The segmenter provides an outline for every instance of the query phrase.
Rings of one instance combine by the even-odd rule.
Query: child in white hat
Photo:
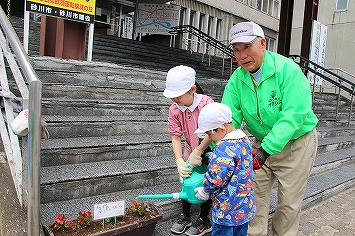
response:
[[[201,200],[206,200],[212,198],[214,203],[212,209],[212,236],[228,235],[229,236],[240,236],[247,235],[248,223],[255,215],[256,211],[256,207],[253,188],[252,189],[253,177],[253,164],[252,149],[250,141],[245,133],[239,129],[235,129],[232,123],[232,111],[227,105],[219,103],[212,103],[207,105],[202,109],[198,118],[198,129],[194,132],[198,134],[204,133],[217,143],[210,157],[210,161],[208,166],[208,170],[205,175],[203,186],[195,189],[196,197]]]
[[[196,93],[197,88],[195,81],[196,72],[193,68],[181,65],[171,68],[168,72],[166,78],[166,87],[163,93],[164,96],[171,99],[173,103],[169,108],[168,129],[172,137],[172,146],[179,174],[181,178],[189,177],[192,171],[192,166],[201,165],[202,161],[201,155],[204,153],[198,149],[201,141],[194,132],[197,128],[198,116],[202,108],[206,105],[214,101],[206,95]],[[190,212],[192,204],[185,200],[181,200],[182,204],[182,213],[179,217],[178,221],[172,225],[171,231],[177,234],[181,234],[185,232],[186,235],[203,235],[211,231],[211,224],[209,219],[209,215],[211,207],[211,200],[203,202],[200,206],[200,215],[194,224],[192,224]],[[182,152],[182,138],[183,134],[185,138],[184,151]],[[187,161],[190,165],[190,168],[186,168]],[[210,143],[211,140],[203,141]]]

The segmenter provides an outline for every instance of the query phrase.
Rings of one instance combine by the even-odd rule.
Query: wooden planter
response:
[[[137,223],[125,225],[116,228],[93,234],[91,235],[94,236],[147,236],[152,236],[154,233],[155,228],[158,221],[162,219],[162,215],[156,206],[152,204],[149,204],[149,207],[159,214],[157,214],[157,215],[152,218]],[[45,236],[54,236],[54,234],[48,226],[44,225],[42,226]]]

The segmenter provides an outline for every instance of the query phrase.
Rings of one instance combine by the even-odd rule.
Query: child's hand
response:
[[[190,175],[192,172],[192,168],[186,168],[185,165],[186,167],[186,162],[181,158],[177,159],[176,161],[179,174],[182,178],[186,178],[191,176]]]
[[[208,200],[209,198],[209,194],[204,191],[204,187],[198,187],[194,189],[195,194],[196,193],[195,197],[200,200]]]
[[[201,155],[204,153],[199,150],[200,149],[195,148],[191,153],[187,161],[188,162],[190,163],[190,167],[192,168],[196,166],[201,166],[202,164],[202,159]]]

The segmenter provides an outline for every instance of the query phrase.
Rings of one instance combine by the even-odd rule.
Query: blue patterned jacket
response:
[[[212,214],[212,219],[214,223],[226,226],[237,226],[248,222],[255,216],[256,208],[254,193],[252,186],[253,181],[252,152],[250,141],[243,131],[239,130],[227,134],[222,140],[217,142],[210,160],[204,180],[204,190],[209,193],[213,201]]]

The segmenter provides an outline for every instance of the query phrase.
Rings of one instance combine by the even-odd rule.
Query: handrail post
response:
[[[229,68],[230,72],[229,70],[229,75],[230,77],[233,73],[233,57],[231,57],[230,66],[229,64]]]
[[[312,90],[312,103],[314,102],[314,98],[315,94],[314,96],[315,90],[315,81],[313,81]]]
[[[339,81],[339,87],[337,101],[336,109],[336,113],[335,120],[337,120],[338,114],[338,112],[340,100],[341,86],[340,88],[341,84],[342,81]]]
[[[354,96],[352,93],[351,96],[350,103],[351,101],[350,106],[350,107],[348,119],[348,126],[349,128],[350,124],[352,113],[352,108],[353,104]],[[353,92],[354,94],[355,87],[351,87],[353,88]]]
[[[223,60],[225,60],[224,56],[225,57],[223,53],[222,64],[222,77],[224,75],[225,61]]]
[[[28,236],[36,236],[40,235],[40,192],[40,148],[41,132],[40,134],[41,126],[41,102],[39,103],[37,102],[42,100],[41,93],[42,95],[42,86],[41,81],[37,80],[30,83],[29,86],[30,94],[29,111],[28,144],[28,196],[29,200],[28,209]]]

